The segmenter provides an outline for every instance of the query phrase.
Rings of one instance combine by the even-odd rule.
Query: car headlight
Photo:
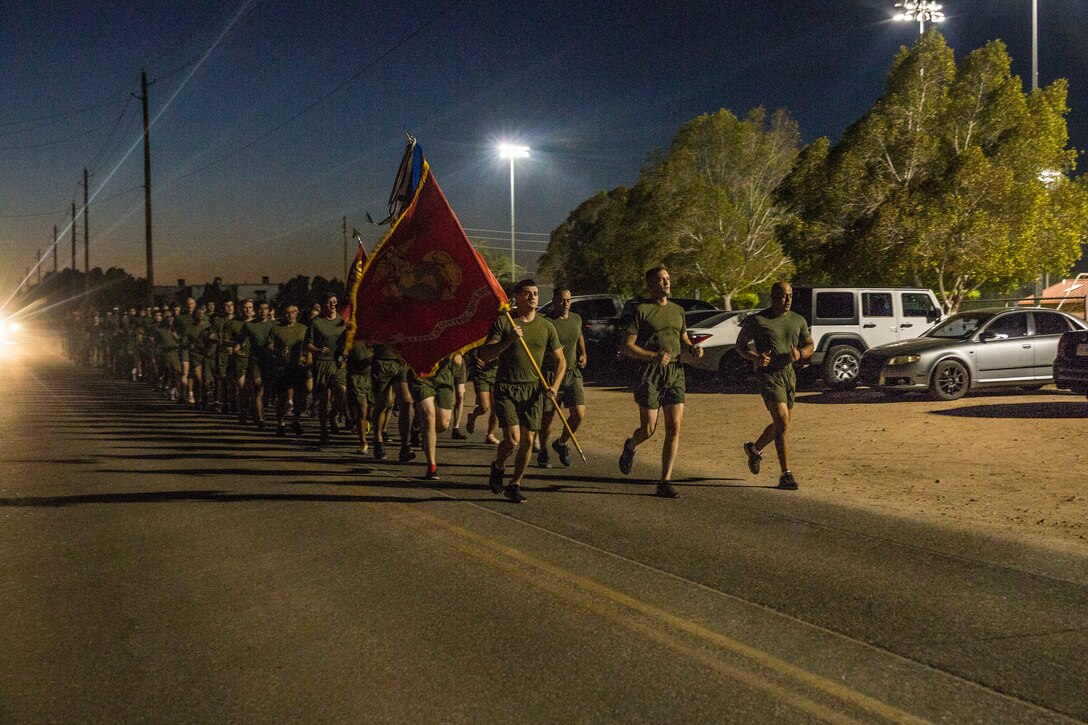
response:
[[[891,358],[886,364],[889,366],[896,366],[916,363],[920,360],[920,356],[916,354],[909,355],[904,355]]]

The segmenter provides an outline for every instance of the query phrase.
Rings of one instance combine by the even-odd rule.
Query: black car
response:
[[[1057,388],[1070,390],[1078,394],[1088,396],[1088,330],[1073,330],[1063,334],[1059,341],[1057,355],[1053,363],[1054,383]]]

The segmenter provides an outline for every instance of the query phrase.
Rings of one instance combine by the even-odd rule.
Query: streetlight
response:
[[[895,3],[895,7],[902,8],[902,12],[895,15],[894,19],[898,21],[915,21],[919,23],[920,35],[924,33],[924,22],[938,23],[943,22],[945,18],[941,5],[930,0],[903,0]]]
[[[502,143],[498,148],[500,157],[510,159],[510,194],[511,258],[511,283],[515,282],[515,188],[514,182],[515,178],[515,158],[529,158],[530,147],[525,146]]]

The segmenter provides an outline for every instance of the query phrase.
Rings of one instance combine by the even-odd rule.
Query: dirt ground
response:
[[[1085,472],[1088,461],[1088,400],[1050,386],[1037,392],[989,391],[949,403],[913,396],[893,400],[865,388],[844,393],[822,392],[816,387],[799,393],[791,434],[790,466],[801,487],[794,495],[1011,538],[1068,552],[1088,554],[1088,489]],[[697,475],[765,486],[777,483],[778,467],[772,445],[764,451],[763,469],[759,477],[749,474],[741,444],[756,438],[769,419],[758,394],[717,392],[715,383],[690,379],[676,477]],[[623,440],[637,424],[638,413],[629,391],[616,387],[588,387],[587,418],[578,437],[584,448],[596,455],[618,453]],[[640,449],[640,455],[658,457],[664,430],[659,430],[653,441]]]

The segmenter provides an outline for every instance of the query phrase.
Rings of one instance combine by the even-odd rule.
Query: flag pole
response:
[[[571,428],[567,419],[562,412],[561,408],[557,400],[553,400],[555,411],[562,422],[574,445],[584,463],[588,462]],[[538,364],[529,349],[527,344],[522,336],[517,336],[520,342],[541,382],[545,387],[549,387],[545,378]],[[500,309],[506,316],[512,326],[516,324],[510,313],[510,306],[508,302],[504,302]]]

